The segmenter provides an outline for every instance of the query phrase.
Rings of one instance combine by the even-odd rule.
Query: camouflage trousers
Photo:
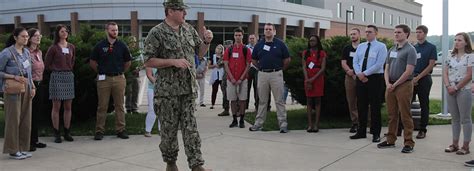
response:
[[[159,146],[162,153],[163,161],[167,163],[170,162],[175,162],[177,159],[179,148],[177,136],[178,129],[181,129],[185,149],[185,153],[187,156],[188,163],[190,168],[204,164],[204,160],[202,159],[201,146],[201,140],[197,128],[196,120],[194,115],[196,94],[164,97],[155,97],[154,102],[155,112],[156,112],[161,123],[161,142]]]

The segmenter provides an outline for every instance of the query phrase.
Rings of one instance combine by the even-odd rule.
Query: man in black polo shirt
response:
[[[123,73],[131,66],[131,56],[128,47],[121,41],[117,39],[118,33],[118,25],[112,21],[106,24],[107,39],[104,40],[98,43],[94,48],[91,55],[90,65],[94,71],[98,72],[97,81],[98,103],[96,127],[94,140],[102,140],[105,129],[105,124],[107,113],[106,114],[109,101],[111,95],[113,98],[116,116],[116,127],[117,137],[124,139],[129,139],[125,129],[124,95],[125,93],[126,80]]]
[[[422,139],[426,137],[427,128],[429,117],[429,97],[432,84],[431,72],[436,64],[437,56],[436,46],[427,41],[426,38],[428,31],[428,27],[421,25],[416,28],[416,36],[418,43],[414,46],[417,51],[417,62],[414,71],[414,76],[413,80],[414,86],[413,96],[413,100],[415,99],[417,94],[420,104],[421,110],[421,114],[420,129],[416,138],[418,139]]]
[[[346,73],[345,78],[345,85],[346,97],[350,114],[352,125],[350,132],[353,133],[357,132],[358,124],[358,118],[356,88],[356,81],[357,77],[353,69],[353,58],[355,54],[357,48],[360,43],[360,29],[356,28],[352,28],[350,32],[351,44],[344,47],[341,61],[341,65],[345,72]]]
[[[283,72],[282,70],[288,67],[290,60],[289,52],[287,47],[284,42],[274,37],[276,31],[274,25],[271,23],[266,23],[264,27],[265,38],[256,45],[252,53],[252,62],[259,70],[257,83],[258,87],[259,105],[256,117],[255,124],[248,129],[251,131],[257,131],[262,129],[264,121],[265,121],[267,112],[267,104],[270,97],[270,90],[273,94],[277,110],[277,116],[279,123],[280,133],[288,133],[287,124],[287,115],[283,98],[284,83],[283,78]]]

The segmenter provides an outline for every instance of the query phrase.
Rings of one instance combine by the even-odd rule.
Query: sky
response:
[[[474,0],[448,0],[449,5],[448,14],[449,19],[448,33],[451,35],[461,32],[474,32],[474,20],[472,20],[474,8]],[[414,0],[417,2],[423,4],[422,11],[422,24],[426,25],[429,28],[428,35],[441,35],[443,31],[442,29],[443,23],[442,18],[442,10],[443,0]]]

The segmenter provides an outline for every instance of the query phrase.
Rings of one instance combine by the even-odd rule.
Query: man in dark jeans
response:
[[[417,52],[417,62],[416,66],[414,70],[414,74],[413,83],[414,83],[413,100],[414,102],[417,94],[420,103],[421,111],[420,129],[416,138],[418,139],[422,139],[426,137],[427,128],[429,117],[429,96],[432,84],[432,80],[431,75],[433,67],[436,65],[437,55],[436,46],[425,40],[428,32],[428,28],[422,24],[416,28],[416,36],[418,43],[414,46]]]
[[[377,41],[376,37],[378,33],[378,28],[373,25],[368,25],[365,32],[367,41],[359,45],[353,58],[353,65],[354,71],[357,77],[356,87],[357,101],[357,105],[359,117],[359,127],[356,134],[350,137],[350,139],[357,139],[366,138],[367,117],[369,112],[369,107],[370,105],[371,125],[371,135],[373,133],[372,142],[380,142],[381,122],[381,107],[383,99],[382,93],[383,93],[384,82],[383,77],[384,71],[383,66],[387,56],[387,50],[386,45],[381,42]]]

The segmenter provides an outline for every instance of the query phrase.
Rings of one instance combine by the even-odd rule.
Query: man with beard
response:
[[[352,123],[352,126],[349,132],[353,133],[357,132],[358,124],[357,98],[356,93],[356,75],[353,68],[353,58],[355,54],[357,48],[360,43],[360,29],[356,28],[352,28],[350,32],[351,44],[344,47],[341,61],[341,65],[345,72],[345,84],[346,96],[349,110]]]
[[[94,139],[97,140],[102,140],[104,135],[107,112],[110,96],[113,98],[116,116],[116,126],[117,137],[124,139],[129,139],[125,129],[125,117],[124,100],[126,81],[125,77],[123,73],[131,66],[131,57],[130,52],[126,44],[120,40],[117,39],[118,33],[118,25],[114,22],[110,22],[106,24],[107,38],[98,43],[94,48],[91,55],[90,64],[93,70],[98,73],[97,80],[98,104],[96,125],[96,129]]]

